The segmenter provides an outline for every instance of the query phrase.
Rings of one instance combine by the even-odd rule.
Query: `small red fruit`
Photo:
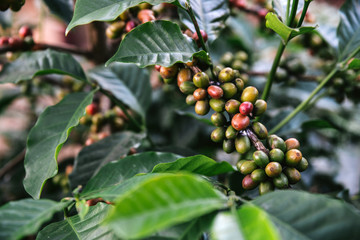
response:
[[[8,44],[9,42],[10,47],[15,48],[21,48],[23,44],[23,41],[18,37],[10,37],[8,40]]]
[[[260,18],[265,19],[266,14],[267,16],[268,10],[266,8],[262,8],[258,10],[257,13]]]
[[[24,38],[28,36],[32,36],[32,31],[30,27],[26,25],[25,25],[20,28],[18,33],[20,38],[24,39]]]
[[[125,31],[128,32],[129,32],[136,27],[136,23],[133,21],[131,20],[127,22],[125,27]]]
[[[0,37],[0,46],[5,46],[9,44],[9,38],[7,37]]]
[[[245,176],[242,181],[242,187],[247,190],[249,190],[253,189],[257,187],[258,183],[254,182],[251,177],[251,174],[249,174]]]
[[[232,127],[238,131],[246,129],[249,125],[250,124],[250,120],[248,116],[245,116],[239,113],[237,114],[235,114],[232,119],[231,122]]]
[[[146,9],[139,11],[139,12],[137,16],[139,20],[143,23],[145,23],[149,21],[155,20],[154,12],[152,10],[148,9]]]
[[[217,99],[221,98],[223,95],[223,90],[222,88],[218,86],[212,85],[213,86],[209,86],[207,90],[208,93],[212,98]]]
[[[199,37],[196,31],[194,34],[193,32],[192,38],[197,42],[198,46],[200,46]],[[200,32],[205,43],[206,41],[207,43],[208,37],[208,36],[205,31],[201,30],[200,31]]]
[[[193,94],[193,95],[195,99],[196,100],[198,101],[203,100],[207,97],[207,93],[205,89],[201,88],[199,88],[195,90]]]
[[[155,65],[155,70],[159,72],[160,72],[161,66],[162,65]]]
[[[87,106],[85,110],[87,112],[85,113],[91,116],[97,113],[99,109],[98,108],[97,104],[93,103],[91,103],[91,104]]]
[[[253,110],[253,104],[250,102],[245,102],[241,103],[241,104],[239,108],[240,113],[245,116],[249,115]]]
[[[246,8],[247,5],[246,0],[235,0],[235,4],[234,5],[239,8],[241,9]]]

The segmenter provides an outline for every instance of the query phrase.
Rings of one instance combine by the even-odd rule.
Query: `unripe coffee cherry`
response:
[[[244,102],[250,102],[254,104],[255,104],[256,101],[258,97],[259,92],[258,91],[255,87],[250,86],[246,88],[245,88],[242,93],[241,97],[241,101]]]
[[[257,136],[258,138],[262,140],[267,138],[268,134],[267,128],[262,124],[259,122],[254,122],[252,126],[252,128],[254,132]]]
[[[199,37],[196,31],[194,34],[193,32],[192,39],[194,39],[198,46],[200,47],[201,45]],[[205,43],[206,41],[207,43],[208,37],[208,36],[205,31],[201,30],[200,31],[200,32]]]
[[[231,52],[227,52],[223,55],[222,56],[220,60],[220,63],[226,66],[230,66],[233,61],[234,61],[234,57],[232,53]]]
[[[196,100],[192,94],[191,94],[187,96],[186,99],[186,104],[189,105],[195,105],[196,104]]]
[[[154,12],[152,10],[148,9],[146,9],[139,11],[139,12],[137,16],[140,21],[140,22],[144,23],[155,20]]]
[[[191,70],[188,68],[182,68],[177,75],[177,85],[180,86],[182,82],[190,81],[192,78]]]
[[[237,152],[241,154],[245,154],[247,152],[251,149],[251,145],[250,140],[247,136],[239,135],[241,136],[237,136],[235,140],[235,148]]]
[[[129,32],[136,27],[136,23],[133,21],[131,20],[127,22],[125,27],[125,31],[128,32]]]
[[[276,135],[270,135],[268,138],[268,146],[269,144],[270,148],[274,149],[275,148],[279,148],[281,151],[286,152],[286,145],[283,139],[279,137]]]
[[[308,161],[303,157],[299,163],[296,167],[297,170],[301,172],[305,171],[308,167]]]
[[[235,114],[239,112],[240,102],[234,99],[231,99],[227,101],[225,105],[225,109],[228,113],[233,114]]]
[[[197,103],[195,105],[195,112],[199,115],[205,115],[209,112],[210,108],[209,103],[207,100],[200,100],[202,101],[197,101]],[[188,82],[185,82],[182,84],[186,83]]]
[[[257,182],[253,181],[250,175],[251,174],[249,174],[245,176],[242,181],[242,187],[247,190],[250,190],[256,188],[258,184]]]
[[[221,99],[217,99],[211,98],[209,102],[211,108],[216,112],[223,112],[225,109],[225,100]]]
[[[186,82],[184,82],[180,84],[179,88],[182,93],[189,95],[190,94],[194,94],[192,93],[196,90],[196,86],[192,83],[194,82],[188,81]]]
[[[220,71],[219,75],[218,76],[218,80],[223,83],[228,82],[230,82],[234,80],[235,78],[234,70],[231,68],[227,67]]]
[[[225,99],[229,99],[233,97],[237,92],[237,86],[236,88],[235,84],[231,83],[225,83],[220,86],[223,89],[224,95],[223,95]]]
[[[288,187],[289,183],[287,176],[283,173],[281,173],[280,176],[273,178],[273,183],[276,188],[283,189]]]
[[[195,90],[193,94],[194,98],[198,101],[206,99],[207,95],[207,91],[206,90],[202,88],[199,88]]]
[[[259,194],[262,195],[263,195],[270,192],[274,191],[274,187],[273,183],[269,181],[264,181],[266,182],[261,182],[259,186]]]
[[[98,106],[98,105],[94,103],[92,103],[85,108],[86,114],[92,116],[96,114],[99,111]]]
[[[284,173],[287,177],[290,184],[294,184],[300,181],[301,180],[301,176],[300,172],[296,169],[291,167],[288,167],[284,169]]]
[[[223,97],[223,92],[222,88],[221,88],[218,86],[213,85],[208,87],[207,91],[210,96],[215,99],[219,99],[219,98]]]
[[[243,91],[245,85],[243,80],[239,78],[236,78],[235,80],[235,84],[239,92]]]
[[[227,139],[235,139],[237,137],[238,131],[236,130],[230,125],[226,130],[225,135]]]
[[[235,148],[234,140],[225,139],[223,142],[223,149],[226,153],[230,153],[234,152]]]
[[[294,138],[290,138],[285,141],[286,146],[286,150],[288,151],[292,149],[298,149],[300,148],[300,144],[298,140]]]
[[[217,113],[212,114],[211,119],[211,121],[215,126],[220,127],[224,126],[225,122],[226,124],[226,119],[224,115],[221,113],[215,112]]]
[[[160,69],[160,74],[163,79],[170,79],[175,77],[178,73],[178,66],[175,64],[169,67],[164,67],[163,65]]]
[[[232,119],[231,124],[232,125],[234,129],[238,130],[238,131],[246,129],[249,125],[250,124],[250,120],[248,116],[243,116],[243,115],[239,113],[235,115],[234,115]]]
[[[240,171],[241,165],[248,160],[241,160],[237,162],[236,166],[238,170],[239,171]]]
[[[111,25],[107,27],[106,32],[106,36],[110,39],[115,39],[121,36],[122,33],[125,26],[125,22],[121,21],[118,21],[111,24]]]
[[[243,62],[246,62],[248,59],[248,54],[244,51],[239,51],[235,54],[234,58],[239,60]]]
[[[211,136],[211,140],[214,142],[220,142],[224,140],[225,138],[225,128],[221,127],[220,127],[216,128],[216,129],[212,131]]]
[[[284,156],[285,158],[284,152],[277,148],[275,148],[271,150],[269,154],[270,160],[270,161],[282,163],[284,162]]]
[[[240,113],[245,116],[249,115],[253,110],[253,104],[250,102],[245,102],[241,103],[241,104],[239,108]]]
[[[302,158],[302,154],[299,150],[295,149],[290,149],[292,150],[287,151],[285,155],[285,161],[286,165],[290,166],[291,167],[296,167],[294,166],[298,165]]]
[[[209,82],[210,82],[208,75],[204,72],[200,72],[196,74],[195,74],[193,78],[193,81],[196,87],[197,86],[199,88],[205,88],[209,86]]]
[[[266,180],[267,178],[267,176],[264,169],[256,169],[251,173],[251,177],[254,182],[262,182]]]
[[[256,100],[253,111],[253,115],[255,116],[259,116],[263,114],[263,112],[264,114],[267,108],[267,104],[266,101],[265,101],[261,99],[257,100]]]
[[[24,39],[27,36],[32,36],[32,31],[30,27],[26,25],[22,26],[19,30],[18,35],[19,33],[19,37]]]
[[[280,163],[276,162],[270,162],[270,164],[269,162],[265,168],[265,171],[267,175],[267,176],[272,177],[270,178],[276,177],[280,175],[282,171],[282,167]]]
[[[253,153],[253,159],[257,166],[261,167],[262,168],[266,167],[268,165],[269,161],[269,159],[266,153],[262,151],[258,150]]]
[[[252,173],[256,168],[257,170],[257,166],[254,161],[250,160],[249,161],[245,161],[240,167],[240,172],[244,175],[246,175]]]

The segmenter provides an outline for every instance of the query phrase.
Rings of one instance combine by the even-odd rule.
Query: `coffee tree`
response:
[[[0,165],[1,188],[4,192],[0,209],[0,239],[359,239],[360,224],[358,184],[338,185],[333,168],[339,168],[345,156],[356,160],[356,141],[360,135],[357,121],[359,114],[357,103],[360,95],[360,0],[347,0],[336,12],[340,19],[331,26],[327,25],[331,18],[325,3],[321,16],[309,11],[314,3],[310,0],[247,1],[243,0],[77,0],[73,11],[72,1],[43,1],[51,12],[67,23],[66,35],[81,25],[90,25],[94,39],[90,51],[42,43],[34,38],[30,26],[22,26],[16,35],[6,24],[6,17],[13,11],[19,11],[25,1],[13,1],[0,3],[2,30],[0,41],[1,63],[0,82],[7,87],[1,89],[0,111],[4,113],[16,99],[28,99],[29,131],[25,131],[26,145],[15,158],[10,154]],[[358,177],[359,164],[349,160],[346,170]],[[45,95],[53,100],[45,110],[38,98]],[[343,150],[340,163],[332,161],[339,150]],[[69,148],[69,160],[59,156]],[[319,163],[325,163],[325,171],[319,173]],[[14,152],[23,146],[14,144]]]

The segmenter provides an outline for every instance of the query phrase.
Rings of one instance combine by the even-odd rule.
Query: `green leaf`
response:
[[[342,61],[346,59],[357,49],[359,49],[360,45],[360,0],[349,0],[345,2],[340,11],[340,18],[341,18],[339,26],[338,25],[337,35],[339,39],[339,61]]]
[[[57,104],[49,107],[41,114],[37,122],[30,132],[28,137],[25,161],[25,167],[26,175],[24,181],[24,185],[25,189],[32,197],[36,199],[40,198],[41,192],[46,180],[56,175],[58,170],[57,165],[57,156],[63,144],[67,139],[70,133],[72,128],[79,124],[79,120],[85,113],[85,107],[92,102],[93,96],[96,90],[89,93],[75,93],[67,95],[64,99]]]
[[[310,239],[325,239],[329,240],[342,239],[357,239],[360,234],[360,214],[355,208],[348,204],[339,200],[332,199],[326,196],[307,193],[306,192],[286,190],[288,191],[278,191],[264,195],[254,200],[253,203],[263,208],[271,217],[283,239],[291,239],[291,236],[298,235],[298,237],[292,237],[292,239],[300,239],[302,234],[306,235]],[[305,236],[301,239],[307,239]]]
[[[68,202],[57,202],[44,199],[40,200],[26,199],[10,202],[4,205],[0,209],[0,238],[9,240],[16,239],[21,239],[29,235],[37,233],[41,226],[52,218],[53,214],[60,211],[68,205]]]
[[[287,12],[288,4],[288,0],[272,0],[272,2],[275,12],[281,17],[283,21],[287,21],[288,17],[286,14]],[[297,14],[301,12],[303,8],[304,2],[303,0],[299,0],[298,3]],[[293,4],[293,1],[290,1],[289,12],[288,11],[289,15]],[[307,0],[306,0],[304,1],[309,1]]]
[[[58,52],[49,49],[44,51],[26,52],[22,53],[19,58],[12,62],[4,65],[3,69],[0,73],[0,83],[17,83],[22,80],[30,80],[36,76],[50,74],[55,74],[68,75],[80,80],[86,80],[86,77],[81,66],[70,54]]]
[[[78,215],[67,218],[63,221],[50,224],[40,231],[36,239],[39,240],[47,240],[51,239],[62,240],[74,240],[95,239],[112,240],[118,239],[109,229],[108,227],[102,225],[104,219],[107,215],[109,210],[113,208],[112,206],[103,203],[99,203],[91,208],[88,213],[82,221]]]
[[[187,111],[188,110],[179,110],[177,109],[176,108],[175,113],[181,116],[185,116],[193,118],[199,121],[208,124],[206,125],[214,126],[212,122],[211,121],[210,116],[212,115],[208,114],[204,116],[199,115],[195,113],[194,109],[192,106],[191,110]]]
[[[107,65],[115,61],[120,62],[134,63],[141,67],[152,65],[170,66],[178,62],[188,62],[192,61],[192,57],[194,56],[199,58],[208,63],[208,57],[204,51],[198,51],[197,48],[192,40],[183,35],[178,25],[169,21],[159,20],[145,23],[137,27],[127,34],[125,38],[121,42],[119,49],[115,54],[106,64]]]
[[[243,240],[245,239],[240,229],[237,221],[236,216],[235,216],[229,212],[220,212],[216,217],[212,225],[211,230],[211,239],[218,240]]]
[[[138,113],[144,118],[147,110],[151,103],[151,93],[152,91],[149,79],[149,74],[147,69],[139,69],[136,65],[132,64],[116,63],[109,68],[101,67],[96,68],[89,72],[89,78],[97,82],[101,88],[105,90],[110,92],[113,96]]]
[[[156,164],[167,162],[172,162],[181,157],[177,155],[169,153],[151,152],[145,152],[137,154],[128,156],[117,161],[111,162],[102,167],[98,173],[92,178],[90,180],[81,193],[84,194],[96,190],[119,184],[128,179],[140,173],[149,173],[153,169]]]
[[[123,156],[126,156],[132,147],[138,147],[140,143],[145,136],[145,133],[135,133],[127,131],[125,131],[118,133],[114,134],[100,141],[88,146],[83,148],[75,160],[73,172],[69,175],[70,183],[72,188],[77,187],[79,185],[85,185],[90,178],[99,172],[99,171],[103,166],[111,161],[118,159]]]
[[[219,163],[210,158],[203,155],[198,155],[179,159],[174,162],[166,163],[161,163],[155,166],[152,172],[154,173],[169,172],[185,171],[203,175],[208,176],[213,176],[225,173],[234,171],[234,168],[227,162],[221,162]]]
[[[355,58],[357,59],[352,59],[350,63],[348,65],[348,69],[360,70],[360,59],[359,59]]]
[[[74,1],[72,0],[43,0],[53,14],[57,16],[67,23],[68,23],[71,21],[73,14],[73,9]]]
[[[66,30],[66,35],[73,28],[79,25],[87,24],[94,21],[110,21],[114,20],[123,12],[127,9],[135,6],[142,2],[146,2],[155,5],[162,3],[172,3],[179,6],[178,1],[176,0],[114,0],[104,0],[100,1],[86,0],[77,0],[75,6],[74,15],[71,21]]]
[[[12,101],[21,95],[21,90],[18,88],[9,88],[5,87],[7,88],[0,88],[0,114],[10,103],[11,105]]]
[[[190,4],[194,13],[196,19],[200,29],[205,31],[207,34],[209,43],[213,42],[219,35],[221,31],[225,28],[225,21],[230,13],[228,5],[228,1],[224,0],[190,0]],[[180,20],[193,32],[196,32],[194,25],[188,13],[183,9],[179,9]]]
[[[304,122],[301,126],[304,129],[320,129],[329,128],[336,129],[336,127],[329,122],[324,120],[312,120]]]
[[[277,33],[282,39],[285,43],[286,43],[293,38],[299,35],[301,35],[305,33],[311,32],[316,28],[314,27],[309,27],[291,28],[287,26],[282,22],[280,20],[277,16],[277,15],[271,12],[269,12],[266,16],[266,27],[271,29]]]
[[[116,202],[114,210],[109,213],[106,223],[120,238],[139,238],[147,236],[152,233],[173,225],[190,220],[205,214],[221,208],[225,206],[226,201],[209,183],[197,176],[185,174],[151,174],[151,176],[138,184],[130,187],[127,192],[119,196]]]

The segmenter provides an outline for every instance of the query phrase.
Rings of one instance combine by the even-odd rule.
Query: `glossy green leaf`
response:
[[[304,122],[301,126],[303,129],[314,129],[329,128],[333,128],[331,129],[337,128],[329,122],[324,120],[311,120],[309,121]]]
[[[271,12],[269,12],[266,16],[266,27],[271,29],[277,33],[282,39],[285,43],[286,43],[293,38],[299,35],[306,33],[312,32],[315,28],[316,27],[309,27],[291,28],[287,26],[282,22],[280,20],[277,16],[277,15]]]
[[[303,235],[302,239],[306,239],[321,240],[325,239],[329,240],[342,239],[357,239],[360,234],[360,214],[355,208],[343,201],[332,199],[324,195],[311,194],[305,192],[288,190],[286,191],[278,191],[264,195],[254,200],[253,203],[264,209],[271,217],[283,239],[301,239],[301,235]],[[299,237],[290,237],[295,234]]]
[[[360,48],[360,0],[349,0],[345,2],[340,11],[340,19],[341,17],[340,23],[338,27],[337,34],[339,41],[339,61],[342,61],[349,57],[355,50]]]
[[[113,96],[138,113],[143,117],[145,117],[146,110],[147,110],[151,103],[151,93],[152,91],[149,79],[149,74],[147,69],[140,69],[134,64],[117,63],[113,64],[109,68],[101,67],[96,68],[89,72],[89,78],[97,82],[101,88],[105,90],[110,92]]]
[[[50,224],[40,231],[36,239],[39,240],[47,240],[51,239],[62,240],[83,240],[87,239],[110,240],[114,240],[118,239],[109,229],[108,227],[102,225],[103,222],[108,213],[109,210],[113,208],[112,206],[103,203],[99,203],[91,208],[88,213],[82,221],[78,215],[67,218],[63,221]]]
[[[122,41],[118,50],[112,58],[106,63],[107,65],[115,61],[119,62],[134,63],[141,67],[152,65],[170,66],[178,62],[191,62],[193,56],[197,57],[205,61],[209,61],[205,51],[198,51],[197,48],[192,40],[183,35],[178,25],[169,21],[159,20],[145,23],[132,30],[126,36]]]
[[[22,53],[19,58],[12,62],[4,65],[3,69],[0,73],[0,83],[17,83],[22,80],[30,80],[36,76],[50,74],[55,74],[68,75],[80,80],[86,80],[86,77],[80,64],[74,59],[72,55],[65,53],[63,53],[48,49],[43,51],[27,52]]]
[[[206,181],[197,176],[185,174],[151,174],[151,177],[144,180],[136,185],[129,187],[127,192],[119,196],[116,201],[115,208],[108,217],[106,223],[119,237],[127,239],[130,238],[139,238],[147,236],[152,233],[173,225],[190,220],[225,206],[226,200]]]
[[[206,125],[214,126],[211,121],[210,114],[204,115],[206,116],[197,115],[194,110],[193,106],[192,109],[188,111],[184,110],[175,110],[175,113],[181,116],[187,116],[195,119],[199,121],[208,124]]]
[[[235,216],[229,212],[220,212],[216,217],[212,225],[211,230],[211,239],[218,240],[245,240],[244,236],[239,227],[236,216]]]
[[[73,14],[73,9],[74,1],[72,0],[43,0],[53,14],[57,16],[67,23],[68,23],[71,21]]]
[[[218,37],[220,33],[225,27],[225,21],[230,13],[228,5],[228,1],[224,0],[190,0],[190,4],[194,13],[196,19],[200,29],[205,31],[208,36],[208,41],[211,43]],[[196,31],[193,23],[187,12],[183,9],[179,9],[180,20],[193,32],[195,33]]]
[[[281,17],[283,21],[287,21],[289,15],[293,4],[293,1],[290,1],[290,6],[288,6],[288,0],[272,0],[272,2],[275,12]],[[304,0],[299,0],[301,1],[298,1],[297,14],[301,12],[304,4]],[[289,11],[286,10],[289,8]],[[288,15],[285,14],[288,12]],[[306,1],[308,1],[309,0],[305,0]]]
[[[35,125],[29,133],[25,158],[25,167],[26,175],[24,181],[24,185],[25,189],[32,197],[36,199],[40,198],[41,192],[46,180],[56,175],[58,170],[57,165],[57,156],[64,143],[67,139],[73,127],[79,124],[79,119],[84,115],[86,106],[92,102],[93,96],[96,90],[89,93],[80,92],[67,95],[64,99],[57,104],[49,107],[41,114]]]
[[[68,202],[54,202],[56,201],[42,199],[42,200],[24,199],[22,200],[10,202],[4,205],[0,209],[0,239],[8,239],[6,240],[21,239],[29,235],[35,234],[41,227],[45,223],[51,219],[54,213],[60,211],[67,206]]]
[[[100,141],[88,146],[83,148],[75,160],[73,172],[69,175],[70,181],[70,185],[74,188],[80,185],[85,185],[91,177],[98,173],[101,168],[108,163],[115,160],[127,155],[132,147],[138,147],[146,135],[142,133],[136,133],[128,131],[124,131],[119,133],[114,134]]]
[[[217,162],[210,158],[203,155],[190,156],[192,157],[181,158],[173,162],[167,163],[161,163],[155,166],[152,172],[154,173],[169,172],[174,172],[183,171],[190,172],[207,176],[213,176],[225,173],[234,171],[234,168],[227,162]]]
[[[360,70],[360,59],[353,59],[348,65],[348,67],[349,69]]]
[[[145,2],[155,5],[162,3],[173,3],[178,5],[178,0],[104,0],[100,1],[86,0],[77,0],[75,6],[74,15],[71,21],[66,30],[66,35],[73,28],[79,25],[87,24],[94,21],[111,21],[115,19],[123,12],[127,9],[137,5],[140,3]]]

